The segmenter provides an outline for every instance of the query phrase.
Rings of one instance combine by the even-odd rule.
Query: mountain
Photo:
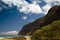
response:
[[[41,18],[35,20],[34,22],[24,25],[20,32],[19,31],[18,35],[31,35],[37,30],[42,28],[42,27],[52,23],[53,21],[60,20],[60,6],[55,6],[53,7],[48,11],[47,15]]]

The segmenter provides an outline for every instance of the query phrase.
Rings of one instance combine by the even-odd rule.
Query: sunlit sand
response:
[[[16,38],[0,38],[0,40],[26,40],[26,38],[18,37],[14,37]]]

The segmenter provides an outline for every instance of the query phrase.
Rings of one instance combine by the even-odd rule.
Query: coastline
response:
[[[11,38],[0,38],[0,40],[26,40],[26,38],[22,37],[15,37]]]
[[[1,37],[0,39],[5,39]]]

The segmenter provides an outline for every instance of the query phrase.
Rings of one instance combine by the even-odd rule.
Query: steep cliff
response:
[[[56,6],[52,7],[48,12],[47,15],[41,18],[35,20],[34,22],[24,25],[22,29],[18,34],[19,35],[32,35],[34,31],[35,32],[38,28],[39,29],[42,27],[52,23],[53,21],[60,20],[60,6]]]

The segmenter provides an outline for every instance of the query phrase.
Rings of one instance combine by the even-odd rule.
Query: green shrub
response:
[[[60,21],[54,21],[53,23],[43,27],[35,32],[32,36],[32,40],[54,40],[52,39],[57,40],[60,38]]]

